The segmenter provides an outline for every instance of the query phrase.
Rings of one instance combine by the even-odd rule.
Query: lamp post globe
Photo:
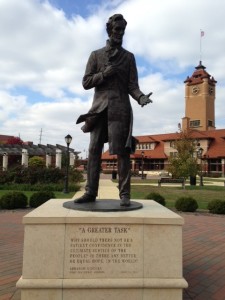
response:
[[[65,141],[67,145],[68,146],[69,146],[72,140],[72,139],[71,135],[67,134],[69,135],[65,136]]]

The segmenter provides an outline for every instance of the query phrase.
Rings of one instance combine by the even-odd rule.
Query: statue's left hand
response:
[[[152,94],[152,92],[146,95],[142,95],[139,100],[139,104],[143,107],[143,106],[149,104],[147,103],[152,103],[153,102],[150,98],[150,97]]]

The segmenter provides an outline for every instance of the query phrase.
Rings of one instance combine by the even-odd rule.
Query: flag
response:
[[[201,37],[205,36],[204,35],[204,31],[201,30]]]

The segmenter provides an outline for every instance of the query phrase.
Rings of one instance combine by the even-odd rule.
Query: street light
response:
[[[142,161],[140,162],[142,162],[141,167],[142,165],[142,174],[141,179],[144,179],[144,172],[143,174],[144,170],[144,151],[141,152],[142,157]]]
[[[68,182],[69,166],[69,146],[72,140],[72,137],[68,134],[69,135],[65,136],[65,141],[67,145],[66,160],[66,168],[65,183],[63,193],[68,193]]]
[[[197,152],[197,154],[200,159],[201,163],[200,178],[200,184],[198,185],[203,186],[203,182],[202,169],[202,160],[203,148],[199,148]]]

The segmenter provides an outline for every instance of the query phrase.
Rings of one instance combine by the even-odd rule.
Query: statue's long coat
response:
[[[139,90],[137,70],[134,55],[121,47],[118,49],[110,49],[109,44],[105,45],[107,46],[92,52],[87,63],[85,74],[83,78],[83,88],[88,89],[95,88],[94,98],[91,109],[89,111],[86,115],[82,115],[78,118],[77,123],[87,121],[83,131],[90,132],[98,118],[99,114],[107,108],[108,118],[108,131],[109,153],[112,154],[123,154],[124,152],[131,151],[132,145],[132,127],[133,119],[132,110],[129,98],[129,94],[137,101],[143,93]],[[108,64],[111,63],[117,66],[118,70],[116,74],[108,78],[104,79],[103,72]]]

